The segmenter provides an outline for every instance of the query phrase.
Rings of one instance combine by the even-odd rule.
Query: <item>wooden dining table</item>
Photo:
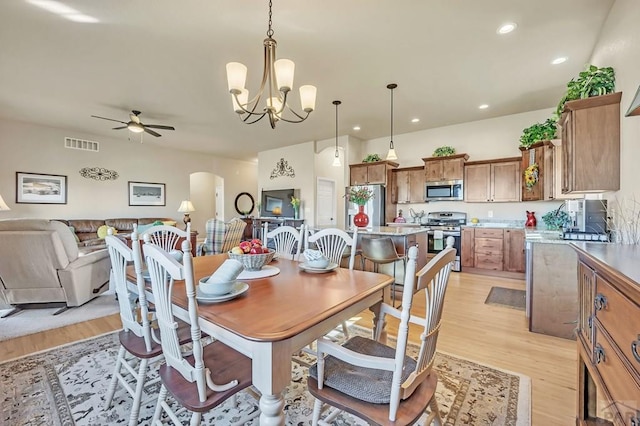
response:
[[[241,281],[249,284],[249,290],[234,299],[218,303],[198,303],[199,324],[203,331],[251,358],[253,384],[260,392],[260,424],[266,426],[285,425],[283,391],[291,382],[291,355],[325,334],[338,325],[368,308],[374,313],[374,325],[379,313],[380,303],[384,300],[389,300],[389,286],[393,281],[393,277],[377,273],[339,268],[327,273],[311,273],[301,270],[298,262],[281,259],[269,264],[280,269],[278,274],[268,277]],[[227,254],[193,257],[195,282],[210,275],[228,258]],[[174,315],[188,322],[187,299],[183,282],[175,282],[173,295]],[[130,281],[135,282],[135,273],[131,266],[128,276]]]

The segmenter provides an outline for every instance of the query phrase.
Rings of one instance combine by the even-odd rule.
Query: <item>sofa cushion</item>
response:
[[[112,234],[112,235],[116,235],[119,231],[113,227],[112,227],[105,225],[100,226],[97,231],[97,236],[99,239],[103,239],[109,234],[109,230],[111,230]]]

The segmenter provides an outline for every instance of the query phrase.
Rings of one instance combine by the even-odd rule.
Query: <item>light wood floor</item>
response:
[[[559,426],[575,424],[576,384],[576,342],[529,332],[524,311],[483,304],[492,286],[524,289],[524,281],[461,273],[452,273],[446,296],[443,323],[438,342],[438,350],[458,356],[529,376],[532,380],[532,425]],[[122,327],[118,315],[108,317],[6,341],[0,345],[0,361],[10,359],[111,331]],[[370,326],[371,315],[366,311],[361,314],[359,324]],[[416,310],[424,309],[423,299],[418,298],[414,306]],[[417,341],[417,331],[412,330],[411,340]]]

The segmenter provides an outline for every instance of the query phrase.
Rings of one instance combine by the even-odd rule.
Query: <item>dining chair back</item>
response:
[[[432,369],[436,353],[436,345],[441,323],[443,303],[449,277],[456,253],[455,249],[449,246],[438,254],[416,274],[418,248],[414,247],[409,248],[401,310],[386,303],[382,304],[374,338],[354,337],[341,346],[325,338],[318,339],[318,363],[311,368],[308,383],[309,392],[316,398],[312,425],[317,425],[323,412],[323,404],[338,407],[374,425],[381,425],[390,423],[408,425],[417,422],[429,406],[430,412],[424,424],[442,424],[435,396],[438,375]],[[387,314],[399,319],[395,348],[386,345],[382,340],[384,326],[387,321]],[[409,324],[422,329],[420,346],[415,359],[407,353]],[[422,292],[424,293],[426,308],[424,317],[411,313],[413,298]],[[335,418],[338,412],[334,409],[326,418]]]
[[[205,241],[199,246],[197,251],[198,255],[208,255],[225,253],[229,251],[235,246],[239,245],[242,240],[247,223],[239,218],[234,218],[227,222],[215,218],[207,220],[205,227]]]
[[[173,250],[179,250],[180,248],[179,242],[181,238],[186,239],[190,239],[190,233],[191,235],[190,227],[191,223],[189,222],[186,226],[186,230],[182,230],[174,226],[160,225],[153,226],[146,230],[142,235],[143,239],[145,243],[150,242],[161,247],[166,251],[169,252]]]
[[[348,265],[348,269],[354,269],[356,249],[357,233],[359,229],[355,228],[352,236],[340,229],[334,228],[327,228],[308,235],[306,239],[306,248],[310,248],[311,244],[315,244],[316,249],[329,259],[330,262],[340,265],[344,253],[348,248],[350,251]]]
[[[280,226],[270,231],[268,229],[268,224],[266,221],[263,226],[263,245],[266,247],[273,248],[280,257],[291,260],[298,261],[300,257],[302,243],[304,232],[304,225],[301,226],[301,231],[298,231],[295,227],[289,226]]]
[[[153,244],[144,244],[143,250],[150,276],[162,346],[166,363],[160,367],[159,372],[162,384],[152,424],[160,424],[160,417],[164,412],[177,424],[177,416],[167,398],[169,393],[183,407],[192,413],[190,425],[200,424],[202,413],[214,408],[238,392],[250,386],[252,374],[250,359],[219,341],[203,346],[198,319],[198,307],[190,242],[186,240],[182,243],[183,263],[177,261],[165,250]],[[177,329],[177,322],[174,316],[172,297],[175,291],[182,291],[186,295],[188,318],[184,318],[190,325],[192,341],[192,356],[181,352]],[[184,288],[174,289],[175,281],[184,281]]]

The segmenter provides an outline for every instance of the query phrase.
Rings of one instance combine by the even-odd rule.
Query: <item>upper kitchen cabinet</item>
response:
[[[415,167],[401,168],[392,170],[392,202],[397,204],[406,203],[421,203],[425,202],[425,190],[424,167],[420,166]]]
[[[361,163],[350,165],[350,185],[380,184],[385,185],[391,180],[390,174],[391,170],[398,167],[398,164],[390,161],[377,161],[379,162]]]
[[[554,197],[553,185],[554,181],[554,145],[549,141],[543,141],[534,144],[527,148],[521,147],[522,155],[521,169],[523,172],[521,201],[527,201],[552,200]],[[526,175],[530,176],[529,181]],[[531,169],[531,173],[526,171]]]
[[[470,157],[466,154],[458,154],[445,157],[433,157],[423,158],[425,165],[424,169],[426,182],[457,180],[464,179],[464,166],[465,162]]]
[[[615,191],[620,190],[620,110],[621,92],[566,102],[560,122],[562,129],[563,168],[562,172],[562,193],[577,193]]]
[[[506,158],[491,160],[470,162],[466,163],[464,169],[465,173],[464,182],[464,200],[467,202],[516,202],[520,201],[521,193],[521,174],[520,169],[521,157]]]

